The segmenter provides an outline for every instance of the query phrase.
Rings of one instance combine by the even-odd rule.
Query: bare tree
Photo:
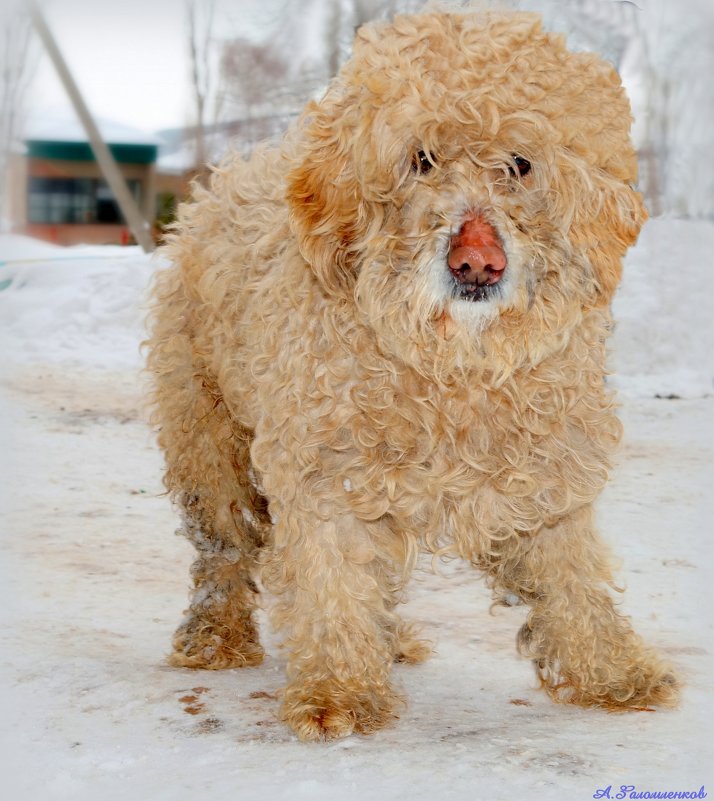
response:
[[[13,148],[24,124],[25,102],[28,87],[33,75],[35,62],[35,51],[30,17],[24,7],[17,5],[0,12],[0,175],[0,221],[4,218],[6,211],[6,192],[8,171]]]
[[[415,11],[425,0],[303,0],[298,4],[284,4],[279,24],[259,41],[242,37],[226,41],[223,47],[220,66],[221,80],[220,92],[229,115],[253,117],[298,112],[306,101],[324,88],[348,56],[356,29],[370,20],[390,17],[399,11]]]
[[[287,62],[282,53],[282,49],[274,48],[252,42],[244,38],[237,38],[225,43],[222,50],[220,65],[221,82],[220,86],[221,106],[230,108],[234,114],[247,117],[265,113],[266,107],[274,107],[284,102],[283,94],[286,90]]]
[[[195,106],[195,161],[198,168],[202,169],[208,158],[206,143],[206,128],[208,121],[209,102],[215,91],[215,62],[212,56],[213,35],[216,7],[216,0],[186,0],[186,8],[191,69],[191,81]],[[214,120],[216,115],[214,108]]]

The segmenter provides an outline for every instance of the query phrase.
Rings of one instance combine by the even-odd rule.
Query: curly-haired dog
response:
[[[605,345],[611,326],[609,308],[626,249],[635,241],[646,212],[632,187],[637,165],[629,139],[630,109],[615,71],[592,54],[572,54],[530,14],[436,12],[397,18],[391,25],[368,25],[358,32],[353,55],[321,100],[310,106],[279,147],[225,162],[182,210],[167,251],[174,265],[157,276],[149,359],[160,442],[167,456],[166,484],[183,508],[186,534],[198,550],[190,610],[175,636],[172,665],[213,669],[257,665],[264,656],[252,616],[258,599],[255,573],[278,598],[272,617],[285,636],[290,659],[281,715],[303,740],[377,730],[395,716],[400,700],[389,680],[394,660],[421,661],[429,651],[400,620],[395,609],[419,549],[457,554],[481,570],[498,595],[515,594],[532,608],[517,640],[553,699],[584,705],[633,708],[676,702],[678,682],[671,668],[643,643],[612,604],[609,557],[594,528],[592,504],[606,483],[610,455],[621,433],[604,377]]]

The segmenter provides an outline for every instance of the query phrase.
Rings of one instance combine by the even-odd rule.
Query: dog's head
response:
[[[536,15],[517,13],[456,14],[435,13],[397,18],[391,25],[370,25],[360,29],[352,56],[320,102],[312,105],[304,115],[295,157],[298,165],[287,178],[291,220],[303,255],[328,295],[354,303],[388,349],[415,364],[428,352],[442,358],[445,346],[461,353],[497,353],[511,364],[537,360],[560,345],[587,310],[608,305],[619,280],[623,253],[635,241],[646,215],[639,195],[630,187],[636,176],[636,159],[629,139],[630,109],[615,70],[594,55],[569,53],[561,37],[544,32]]]

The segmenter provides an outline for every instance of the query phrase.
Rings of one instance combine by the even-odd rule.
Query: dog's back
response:
[[[176,226],[180,233],[169,235],[164,253],[179,268],[172,277],[180,281],[184,292],[194,303],[204,307],[200,312],[212,311],[218,314],[223,301],[242,302],[244,293],[255,291],[253,285],[264,277],[288,237],[283,168],[280,151],[272,148],[261,148],[247,161],[235,154],[213,169],[208,186],[194,185],[192,201],[181,205]]]
[[[155,303],[151,319],[152,337],[150,342],[149,367],[154,374],[156,421],[162,428],[167,424],[165,410],[167,396],[177,400],[184,395],[187,378],[212,376],[218,381],[214,393],[223,383],[227,365],[225,357],[229,349],[233,368],[237,366],[243,354],[241,346],[250,347],[245,338],[256,334],[251,313],[258,303],[255,298],[270,287],[282,252],[289,242],[282,157],[278,148],[259,148],[247,162],[237,155],[231,156],[214,169],[207,186],[194,184],[192,201],[180,206],[175,232],[169,235],[163,252],[172,263],[172,268],[158,272],[153,292]],[[172,402],[170,414],[192,415],[190,405],[182,411]]]

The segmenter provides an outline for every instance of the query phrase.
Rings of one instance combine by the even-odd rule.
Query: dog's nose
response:
[[[480,215],[466,220],[458,233],[451,240],[448,261],[449,268],[456,281],[462,284],[475,284],[479,286],[494,284],[500,280],[507,265],[507,259],[497,233],[493,227]]]

